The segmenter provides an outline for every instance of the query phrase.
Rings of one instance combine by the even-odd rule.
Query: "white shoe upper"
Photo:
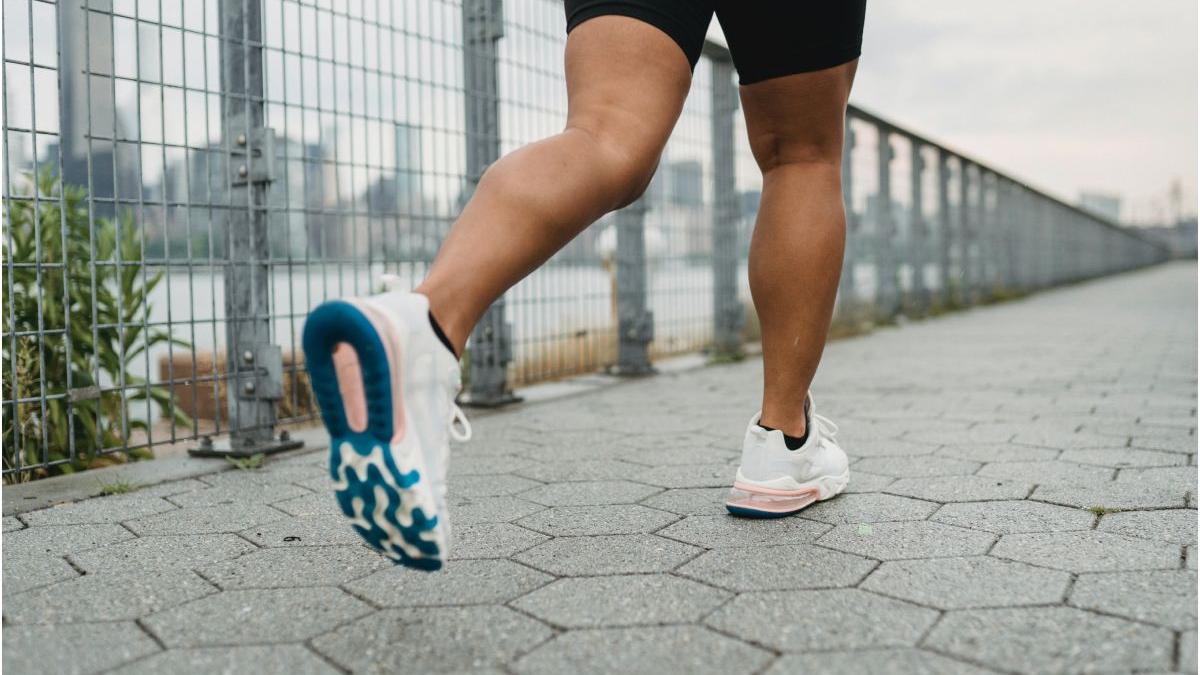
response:
[[[419,440],[427,476],[431,481],[439,517],[448,527],[448,515],[446,507],[446,479],[449,456],[449,439],[464,441],[471,439],[469,420],[454,401],[461,388],[461,370],[458,360],[438,338],[430,324],[428,299],[420,294],[401,291],[390,291],[366,298],[365,302],[377,308],[391,322],[399,341],[400,376],[405,416],[405,434],[415,434]]]
[[[848,475],[848,459],[845,452],[835,441],[837,426],[829,419],[816,413],[814,405],[810,396],[807,407],[807,441],[799,448],[791,450],[786,445],[783,432],[778,430],[769,431],[760,426],[761,410],[751,418],[745,433],[740,467],[737,474],[737,481],[760,487],[782,490],[799,490],[821,482],[821,478],[838,477]]]

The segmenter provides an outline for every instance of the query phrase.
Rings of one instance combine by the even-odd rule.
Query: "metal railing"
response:
[[[388,271],[416,284],[482,171],[502,153],[557,131],[566,112],[561,58],[564,20],[557,0],[363,0],[353,3],[299,0],[10,0],[5,2],[3,429],[5,481],[92,465],[162,444],[195,445],[201,438],[228,434],[227,452],[246,454],[281,448],[277,425],[314,416],[298,335],[308,310],[327,298],[372,292],[377,275]],[[601,220],[490,309],[468,343],[466,397],[479,405],[503,404],[527,383],[606,368],[626,374],[646,373],[660,356],[709,348],[717,355],[736,354],[749,333],[745,257],[761,182],[744,136],[732,66],[725,48],[709,42],[695,74],[693,89],[649,191],[634,204]],[[1072,207],[986,165],[854,107],[848,115],[844,173],[849,219],[848,249],[836,320],[858,324],[964,305],[1159,262],[1166,252],[1150,239]]]

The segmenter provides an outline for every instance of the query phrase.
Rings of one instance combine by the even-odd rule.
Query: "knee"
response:
[[[646,190],[656,170],[662,148],[643,139],[624,138],[611,134],[599,133],[580,128],[580,132],[586,134],[593,146],[598,185],[609,195],[611,202],[610,210],[619,209],[637,200]]]
[[[765,174],[782,167],[799,166],[840,171],[843,147],[843,130],[839,127],[831,130],[807,129],[800,133],[768,132],[760,133],[750,138],[751,150],[761,171]]]

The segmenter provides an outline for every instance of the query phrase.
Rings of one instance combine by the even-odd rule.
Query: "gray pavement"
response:
[[[455,450],[451,485],[455,557],[441,573],[427,574],[397,568],[362,546],[335,509],[321,451],[270,461],[262,470],[228,471],[4,518],[3,664],[6,673],[419,672],[602,673],[781,673],[1196,672],[1196,265],[1175,264],[831,343],[815,389],[819,409],[837,421],[853,463],[849,492],[788,520],[740,521],[724,514],[721,501],[736,464],[742,431],[756,404],[761,364],[757,361],[660,376],[476,419],[476,440]]]

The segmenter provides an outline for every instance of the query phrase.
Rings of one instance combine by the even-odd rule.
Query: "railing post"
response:
[[[910,231],[910,259],[913,277],[912,286],[912,299],[914,311],[919,314],[926,313],[929,305],[929,293],[925,280],[925,273],[928,254],[928,226],[925,220],[923,207],[924,197],[923,182],[925,161],[921,151],[923,146],[915,139],[911,139],[910,170],[911,190],[910,194],[911,204]]]
[[[958,161],[959,173],[959,268],[960,285],[959,300],[961,305],[972,305],[975,301],[973,281],[975,271],[972,259],[973,237],[972,208],[970,200],[970,166],[965,159],[960,157]]]
[[[648,347],[654,336],[653,314],[647,307],[648,293],[644,230],[644,219],[646,208],[644,197],[616,213],[617,240],[616,255],[618,334],[618,358],[614,370],[617,375],[641,375],[654,372],[649,357]]]
[[[503,0],[464,0],[462,14],[466,157],[466,187],[464,197],[469,198],[488,166],[499,158],[500,146],[498,72],[498,41],[503,35]],[[507,367],[512,360],[511,328],[506,318],[506,300],[502,295],[486,311],[472,332],[469,353],[470,381],[463,402],[468,405],[480,407],[493,407],[521,400],[508,388]]]
[[[859,218],[854,209],[853,196],[853,152],[856,142],[856,135],[850,117],[846,116],[842,154],[842,186],[846,223],[845,246],[838,292],[838,305],[844,316],[850,316],[857,313],[857,300],[855,290],[854,272],[858,260],[861,255],[859,235]]]
[[[222,0],[219,6],[221,29],[221,73],[223,138],[227,160],[225,175],[229,200],[225,214],[226,264],[224,278],[226,333],[226,398],[230,429],[228,442],[215,443],[207,437],[189,453],[198,456],[246,457],[299,447],[303,443],[274,435],[277,402],[282,398],[282,356],[280,347],[272,342],[270,320],[270,276],[267,210],[267,191],[272,180],[275,155],[273,130],[264,126],[262,32],[261,3],[241,0]]]
[[[711,131],[712,135],[714,204],[712,230],[713,290],[714,331],[712,357],[717,358],[737,358],[742,354],[741,331],[744,320],[744,309],[737,296],[737,279],[739,250],[737,232],[738,203],[736,189],[734,143],[734,117],[738,104],[733,64],[729,58],[712,58],[712,110]]]
[[[878,181],[876,234],[877,296],[877,315],[886,321],[898,315],[900,305],[897,257],[894,249],[897,230],[894,215],[892,211],[891,186],[891,162],[895,155],[891,142],[891,130],[879,124],[877,152]]]
[[[994,294],[995,265],[993,260],[994,250],[992,238],[995,232],[994,211],[990,204],[990,199],[994,189],[993,175],[980,166],[977,170],[977,198],[975,206],[976,210],[976,234],[975,238],[977,255],[976,294],[977,301],[982,302],[989,300]]]
[[[952,258],[953,242],[953,220],[950,208],[950,181],[949,154],[945,149],[938,147],[937,152],[938,212],[939,235],[938,240],[939,251],[938,256],[939,270],[941,283],[940,294],[942,304],[947,307],[953,305],[956,300],[953,288]]]

